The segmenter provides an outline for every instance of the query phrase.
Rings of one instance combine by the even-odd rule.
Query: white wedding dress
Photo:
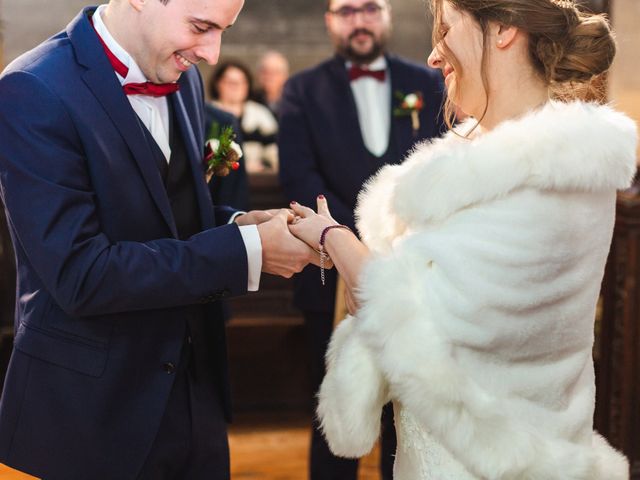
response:
[[[478,477],[471,475],[465,467],[453,458],[447,449],[443,446],[413,418],[411,414],[395,401],[394,406],[397,441],[397,447],[394,468],[394,480],[479,480]]]

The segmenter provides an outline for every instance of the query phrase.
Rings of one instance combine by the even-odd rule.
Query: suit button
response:
[[[168,374],[172,374],[175,373],[176,368],[174,364],[170,362],[166,362],[168,363],[164,363],[162,367],[163,371]]]

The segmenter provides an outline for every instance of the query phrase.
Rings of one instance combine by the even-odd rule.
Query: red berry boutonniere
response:
[[[226,176],[233,170],[237,170],[240,166],[239,161],[243,154],[241,148],[234,140],[235,134],[231,126],[226,126],[220,133],[220,128],[218,124],[214,124],[211,129],[210,136],[205,145],[204,162],[206,169],[206,181],[209,182],[214,175],[220,177]]]
[[[399,106],[394,109],[393,114],[398,117],[410,116],[412,124],[413,134],[416,135],[420,128],[419,112],[424,108],[424,104],[422,92],[416,92],[404,95],[406,94],[399,91],[394,94],[399,101]]]

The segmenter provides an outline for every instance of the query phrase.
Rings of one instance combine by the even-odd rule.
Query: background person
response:
[[[239,120],[243,141],[242,145],[246,169],[249,174],[263,172],[278,172],[278,151],[276,141],[276,135],[278,131],[278,123],[267,107],[250,99],[253,85],[252,77],[248,68],[240,62],[231,60],[220,64],[214,71],[209,81],[209,93],[216,106],[236,116]]]
[[[279,113],[279,109],[284,86],[289,77],[290,71],[289,63],[286,57],[281,53],[274,50],[270,50],[263,55],[259,62],[257,72],[257,87],[256,99],[261,103],[268,107],[277,119]]]
[[[320,193],[326,195],[332,206],[335,218],[355,230],[353,211],[358,193],[368,178],[384,165],[398,163],[416,142],[439,136],[442,126],[441,110],[444,87],[440,76],[436,71],[387,53],[386,49],[391,30],[391,8],[387,0],[332,0],[327,3],[325,23],[336,53],[332,58],[291,78],[285,87],[280,109],[279,145],[281,164],[280,180],[287,197],[310,205]],[[337,277],[334,272],[325,272],[326,286],[320,282],[320,271],[316,268],[308,268],[295,278],[294,303],[304,314],[311,359],[311,375],[314,392],[318,389],[324,375],[324,361],[327,345],[333,328]],[[330,479],[356,479],[358,466],[357,461],[337,458],[331,452],[314,421],[310,455],[310,475],[313,480]],[[389,404],[383,419],[381,467],[383,478],[391,479],[395,441],[392,410]],[[404,106],[407,97],[420,98],[420,102]]]

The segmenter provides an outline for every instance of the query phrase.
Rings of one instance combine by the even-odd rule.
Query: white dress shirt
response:
[[[378,157],[384,155],[388,148],[391,124],[391,81],[386,59],[383,55],[368,66],[368,70],[387,70],[384,82],[371,77],[364,76],[350,82],[351,89],[355,100],[360,127],[364,143],[369,152]],[[347,61],[346,68],[350,68],[352,63]]]
[[[128,95],[127,97],[133,109],[149,131],[160,148],[168,162],[170,161],[171,151],[169,140],[169,109],[166,97],[155,97],[144,95]],[[145,82],[148,80],[134,60],[117,42],[110,33],[102,19],[102,14],[107,5],[100,5],[96,10],[93,16],[94,27],[109,49],[129,70],[125,79],[114,71],[121,84]],[[262,249],[259,233],[255,225],[239,226],[242,238],[247,252],[248,262],[248,291],[258,291],[262,265]],[[232,222],[238,215],[234,215],[228,223]]]
[[[169,111],[166,97],[155,97],[144,95],[128,95],[127,97],[133,109],[152,135],[169,163],[171,153],[169,142]],[[126,51],[117,43],[108,30],[101,17],[106,5],[100,5],[92,17],[95,29],[112,53],[129,69],[126,78],[121,77],[118,73],[114,72],[121,84],[130,83],[142,83],[148,81],[136,63]]]

